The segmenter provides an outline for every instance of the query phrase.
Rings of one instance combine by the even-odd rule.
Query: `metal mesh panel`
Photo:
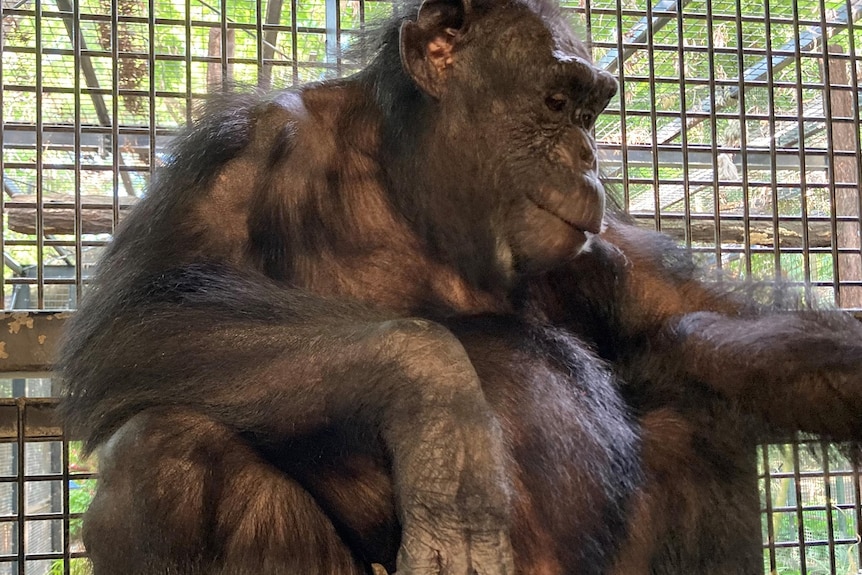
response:
[[[790,443],[765,445],[759,449],[760,491],[763,515],[763,530],[767,572],[786,574],[793,573],[854,575],[860,572],[859,526],[860,522],[860,477],[858,467],[836,447],[816,440],[801,439]]]
[[[618,74],[622,95],[597,132],[605,144],[605,169],[620,189],[622,201],[632,214],[692,245],[704,262],[738,275],[765,279],[778,278],[813,286],[810,296],[848,308],[862,308],[862,265],[859,248],[859,139],[857,25],[859,2],[780,2],[752,3],[681,0],[622,6],[617,2],[593,2],[588,9],[597,62]]]
[[[746,3],[727,0],[581,0],[564,3],[573,22],[592,38],[595,61],[618,76],[621,91],[597,126],[603,168],[619,202],[643,225],[659,228],[692,247],[702,263],[732,275],[799,283],[808,299],[862,310],[862,258],[860,254],[860,53],[862,0],[764,0]],[[366,22],[391,13],[391,3],[360,0],[0,0],[2,59],[0,63],[0,172],[3,180],[0,295],[7,310],[75,308],[100,249],[124,214],[146,191],[152,168],[163,160],[167,143],[208,93],[228,83],[275,88],[349,73],[358,65],[345,55]],[[859,471],[837,451],[806,441],[765,447],[760,451],[765,570],[780,573],[856,573],[859,568]],[[24,437],[24,414],[30,401],[0,400],[0,411],[17,423],[0,440],[0,573],[87,572],[77,543],[78,517],[92,491],[90,472],[59,435]],[[0,380],[0,398],[52,394],[33,380]],[[84,475],[69,482],[70,457],[74,469],[85,469]]]
[[[0,381],[0,444],[0,575],[20,574],[35,575],[88,572],[88,565],[80,539],[81,515],[92,497],[95,487],[94,462],[81,461],[79,444],[67,442],[54,419],[55,398],[9,398],[10,394],[29,395],[50,394],[50,379],[13,379]]]

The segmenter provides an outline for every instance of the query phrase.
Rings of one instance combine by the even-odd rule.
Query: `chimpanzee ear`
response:
[[[439,98],[443,92],[447,69],[453,64],[456,45],[462,33],[470,11],[469,0],[424,0],[419,10],[416,21],[407,21],[402,24],[400,31],[400,50],[402,65],[421,89],[434,98]]]

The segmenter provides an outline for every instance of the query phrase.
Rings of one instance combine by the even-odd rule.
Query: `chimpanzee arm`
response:
[[[837,440],[862,439],[862,325],[852,316],[838,312],[799,311],[775,313],[759,317],[731,317],[709,312],[687,314],[672,324],[672,339],[679,344],[679,352],[690,359],[685,364],[688,375],[711,386],[749,410],[754,411],[770,423],[785,429],[821,433]]]
[[[862,327],[852,316],[836,311],[759,311],[754,303],[745,300],[744,292],[712,287],[696,279],[695,268],[687,253],[666,237],[610,218],[605,232],[595,240],[590,250],[540,282],[539,296],[552,320],[565,323],[595,343],[601,354],[642,379],[706,384],[771,424],[787,429],[822,433],[836,439],[862,438]],[[661,370],[661,377],[650,375],[650,370]]]
[[[68,393],[63,406],[73,430],[87,438],[91,446],[103,443],[124,421],[145,410],[166,406],[185,407],[225,425],[257,444],[283,441],[329,427],[346,426],[379,434],[390,454],[398,508],[403,530],[398,572],[408,574],[500,574],[513,572],[507,532],[509,500],[499,425],[485,401],[477,376],[459,341],[444,328],[428,321],[405,319],[386,320],[359,306],[327,300],[278,285],[249,271],[232,271],[228,266],[196,265],[161,273],[106,301],[90,298],[90,308],[75,318],[77,338],[67,343],[62,366]]]

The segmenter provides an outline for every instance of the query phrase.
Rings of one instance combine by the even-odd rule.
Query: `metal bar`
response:
[[[776,129],[776,110],[774,89],[775,83],[775,71],[772,66],[768,66],[766,72],[767,85],[771,87],[767,90],[767,102],[769,121],[769,156],[770,194],[772,205],[771,211],[773,227],[773,237],[779,238],[780,234],[779,199],[779,193],[777,172],[778,168],[778,153],[775,139]],[[763,2],[764,10],[765,36],[766,46],[766,57],[769,62],[773,61],[772,31],[772,18],[770,2]],[[780,241],[775,241],[773,258],[774,276],[777,279],[782,277],[782,263]],[[771,560],[774,564],[774,548]],[[749,166],[754,167],[750,162]]]
[[[185,0],[184,5],[186,19],[184,23],[185,37],[184,57],[185,83],[185,101],[186,121],[189,122],[192,116],[193,107],[192,90],[192,71],[191,64],[192,54],[191,49],[192,43],[191,4],[191,0]]]
[[[331,64],[340,62],[340,50],[339,17],[339,7],[338,0],[325,0],[325,55],[326,61]]]
[[[229,36],[227,9],[228,4],[226,0],[220,0],[218,13],[220,16],[221,41],[220,48],[221,70],[221,91],[227,91],[232,80],[229,59],[231,55],[230,50],[231,44]]]
[[[16,514],[17,518],[17,531],[16,565],[18,575],[26,575],[25,551],[27,523],[25,519],[26,509],[26,489],[25,474],[26,470],[25,459],[26,455],[24,431],[26,423],[24,416],[25,398],[17,398],[15,405],[16,422],[17,480],[16,486],[17,504]]]
[[[834,531],[833,504],[829,455],[829,444],[825,441],[820,441],[820,448],[822,453],[823,469],[824,493],[826,501],[825,508],[827,523],[827,538],[829,550],[830,573],[837,573],[836,564],[835,547],[836,543]]]
[[[795,441],[791,444],[794,476],[793,475],[796,506],[797,528],[797,532],[800,562],[800,571],[801,575],[807,575],[805,526],[804,515],[802,505],[803,496],[801,486],[799,446],[799,442]]]
[[[858,61],[857,57],[855,35],[857,26],[852,25],[848,27],[848,51],[850,55],[849,67],[850,71],[850,87],[857,87],[858,96],[851,99],[853,103],[852,118],[853,134],[856,162],[856,184],[862,183],[862,135],[859,130],[860,122],[860,99],[862,92],[858,90],[860,80],[857,65]],[[862,193],[857,191],[856,213],[858,218],[857,236],[862,242]],[[846,0],[845,8],[849,13],[852,9],[852,0]],[[862,559],[862,548],[856,550]],[[862,565],[862,560],[858,564]]]
[[[806,137],[802,130],[798,149],[800,167],[799,174],[800,207],[803,226],[803,271],[805,283],[811,284],[811,269],[810,252],[807,248],[808,242],[808,191],[806,171],[806,160],[804,152]],[[797,40],[794,44],[794,48],[796,59],[795,71],[797,84],[796,91],[797,112],[801,118],[803,112],[803,105],[804,97],[801,86],[802,82],[801,53],[801,42]],[[799,7],[794,1],[792,8],[794,36],[800,39],[799,16]],[[813,297],[810,288],[806,288],[806,300],[811,303]]]
[[[0,37],[0,126],[5,126],[6,122],[5,113],[5,93],[4,64],[5,58],[1,57],[6,51],[6,34],[2,33]],[[6,149],[5,130],[0,130],[0,177],[3,181],[3,191],[7,192],[10,188],[5,171],[5,153]],[[14,259],[7,253],[5,243],[6,236],[5,231],[0,236],[0,253],[2,260],[8,266],[10,259],[14,264]],[[6,271],[4,267],[0,284],[0,301],[5,309],[6,295]],[[0,222],[5,221],[5,194],[0,194]],[[4,3],[0,1],[0,25],[5,22]],[[20,273],[15,267],[9,266],[14,274]]]
[[[765,508],[767,531],[767,540],[766,544],[768,552],[769,567],[770,573],[776,573],[776,565],[775,531],[773,521],[773,515],[774,511],[772,501],[772,494],[771,485],[772,479],[769,455],[770,444],[765,444],[761,446],[762,462],[764,472],[762,480],[764,485],[765,504]]]
[[[743,213],[745,258],[746,278],[752,278],[751,238],[749,223],[751,209],[749,191],[749,170],[747,154],[740,154],[742,165],[741,175],[742,181],[742,191]],[[746,150],[748,141],[747,133],[748,127],[746,114],[747,110],[745,97],[746,93],[746,77],[739,73],[737,95],[740,148],[742,150]],[[738,1],[735,5],[737,20],[736,24],[737,58],[739,70],[745,69],[744,50],[744,40],[741,17],[742,4]]]
[[[111,120],[109,124],[111,128],[111,152],[113,184],[112,189],[113,222],[115,226],[119,223],[119,189],[120,167],[119,126],[119,85],[120,81],[119,64],[119,52],[118,15],[119,11],[118,0],[110,0],[111,26],[110,33],[112,62],[111,67],[112,77],[111,96]]]
[[[649,63],[648,67],[649,73],[650,115],[650,122],[653,153],[652,162],[652,183],[655,206],[655,229],[661,232],[661,196],[660,192],[661,186],[659,179],[659,167],[657,149],[658,142],[656,138],[657,130],[656,101],[655,63],[653,58],[649,58]],[[649,24],[646,31],[647,49],[651,55],[654,50],[654,36],[655,32],[653,28],[654,22],[652,11],[652,0],[646,0],[646,17]]]
[[[70,471],[69,444],[68,439],[64,433],[61,446],[62,460],[61,464],[62,482],[62,526],[63,548],[63,571],[64,575],[70,575],[71,567],[70,512]]]
[[[620,132],[620,165],[622,169],[623,179],[622,183],[623,193],[623,206],[625,210],[630,210],[631,192],[628,178],[629,172],[629,162],[627,128],[626,117],[626,75],[623,67],[618,65],[618,72],[617,77],[619,84],[619,92],[617,97],[619,102]],[[616,4],[617,10],[616,16],[617,30],[622,30],[622,0],[617,0]],[[622,54],[623,39],[622,34],[617,34],[617,48]],[[602,166],[604,161],[600,156],[599,162]]]
[[[264,44],[265,40],[263,26],[262,0],[255,3],[256,46],[256,57],[258,62],[257,79],[257,86],[264,90],[269,90],[271,83],[271,66],[267,67],[264,63]]]
[[[35,68],[36,112],[36,148],[35,152],[36,170],[36,203],[41,206],[43,198],[44,186],[43,159],[44,155],[42,126],[43,122],[42,83],[42,56],[41,51],[43,44],[43,36],[41,10],[43,0],[35,0],[35,32],[36,54]],[[36,210],[36,255],[38,283],[36,287],[37,295],[36,309],[44,309],[44,286],[43,281],[44,251],[43,214],[41,209]]]
[[[683,19],[682,14],[684,6],[683,0],[677,0],[677,10],[678,14],[676,18],[677,24],[677,54],[679,74],[679,90],[681,121],[687,126],[686,112],[687,108],[685,63],[686,59]],[[684,195],[685,231],[684,241],[687,246],[691,247],[691,218],[690,173],[690,167],[687,154],[683,154],[682,171],[682,183]],[[686,151],[689,147],[688,131],[681,131],[681,148]]]
[[[714,58],[708,58],[708,83],[711,104],[709,109],[710,135],[711,168],[714,174],[718,172],[718,138],[715,100],[716,96],[716,72]],[[718,178],[713,178],[712,187],[713,213],[715,214],[714,259],[716,269],[720,272],[723,266],[721,235],[721,209],[718,182]],[[707,38],[707,47],[709,54],[714,52],[713,4],[711,1],[706,1],[706,8],[707,16],[706,20]],[[721,273],[717,277],[722,278]]]
[[[857,527],[857,535],[862,527],[862,491],[859,486],[862,486],[862,475],[860,475],[859,462],[858,458],[853,458],[852,463],[852,479],[855,508],[855,524]],[[856,544],[856,553],[857,565],[862,565],[862,546]]]
[[[291,59],[293,63],[293,84],[299,84],[298,51],[298,27],[297,18],[298,0],[290,0],[291,12]]]
[[[147,8],[148,12],[147,25],[148,47],[148,57],[147,61],[148,69],[147,77],[148,81],[148,136],[149,140],[146,170],[150,176],[147,181],[152,181],[151,174],[156,165],[157,154],[156,149],[157,142],[156,135],[158,101],[156,95],[156,61],[155,57],[156,45],[155,0],[147,0]]]
[[[81,133],[82,129],[81,110],[81,84],[82,60],[81,51],[83,47],[83,40],[80,28],[80,3],[76,1],[72,3],[72,16],[70,37],[73,45],[73,68],[74,78],[73,82],[74,94],[74,123],[73,144],[75,169],[74,184],[74,224],[75,252],[74,267],[75,265],[76,302],[80,300],[83,293],[83,283],[82,270],[83,266],[82,223],[82,192]]]
[[[837,250],[838,246],[838,227],[835,218],[837,211],[837,196],[834,178],[837,173],[837,168],[834,154],[835,142],[832,121],[826,121],[828,126],[825,132],[826,138],[826,146],[829,153],[830,165],[829,173],[831,177],[827,178],[827,182],[831,209],[830,213],[833,239],[832,270],[833,288],[832,293],[833,301],[840,305],[841,297],[839,289],[840,278],[839,261]],[[833,118],[833,110],[829,48],[828,42],[823,41],[821,45],[822,62],[821,67],[824,84],[822,101],[824,114],[827,119]],[[826,5],[824,0],[819,0],[821,38],[828,38],[828,31],[825,20]]]

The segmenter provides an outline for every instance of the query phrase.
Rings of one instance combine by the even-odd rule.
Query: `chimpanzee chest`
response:
[[[521,573],[555,573],[582,574],[603,573],[623,534],[625,504],[641,481],[639,435],[620,398],[619,387],[611,371],[581,340],[563,329],[513,317],[475,317],[447,325],[462,341],[481,379],[486,398],[499,417],[513,465],[513,512],[512,541]]]

